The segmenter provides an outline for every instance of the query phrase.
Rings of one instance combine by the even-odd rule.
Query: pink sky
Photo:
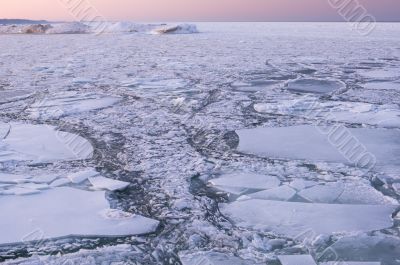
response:
[[[328,4],[330,0],[0,0],[0,18],[16,18],[62,20],[73,20],[77,18],[65,7],[68,1],[75,3],[85,1],[95,7],[104,18],[110,20],[162,21],[160,20],[176,21],[180,20],[187,21],[209,20],[214,21],[218,20],[239,21],[312,21],[341,20],[335,9]],[[379,20],[400,21],[400,0],[340,0],[344,1],[358,1],[374,16]]]

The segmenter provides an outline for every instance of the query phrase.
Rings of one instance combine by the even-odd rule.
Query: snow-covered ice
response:
[[[82,171],[76,172],[68,175],[67,178],[73,183],[80,183],[87,180],[89,178],[94,177],[100,174],[100,173],[95,170],[96,169],[89,168],[91,169],[86,169]]]
[[[38,194],[27,196],[18,197],[14,196],[1,196],[0,199],[3,214],[0,220],[0,234],[1,232],[0,244],[5,244],[23,242],[30,240],[40,240],[74,235],[83,236],[123,236],[150,233],[154,231],[158,225],[158,221],[132,214],[118,215],[110,211],[108,202],[105,197],[105,192],[99,191],[87,191],[66,187],[62,187],[44,191]],[[40,230],[40,238],[30,238],[31,235]]]
[[[282,255],[278,257],[282,265],[317,265],[314,260],[312,256],[308,255]]]
[[[111,179],[100,176],[96,176],[94,177],[89,177],[89,181],[93,186],[96,189],[100,189],[107,190],[111,191],[122,190],[128,187],[129,185],[129,183],[121,181]]]
[[[77,160],[91,158],[93,151],[93,147],[87,140],[77,135],[56,130],[53,126],[47,125],[36,125],[17,123],[9,123],[11,124],[0,123],[0,128],[10,128],[7,136],[0,141],[0,162],[13,161],[51,162],[59,160]]]
[[[295,237],[307,231],[313,231],[316,236],[322,234],[365,232],[384,229],[392,226],[393,222],[391,215],[398,206],[388,205],[363,205],[329,204],[307,203],[273,201],[267,200],[252,199],[238,201],[228,204],[220,204],[220,208],[222,213],[234,221],[236,225],[246,228],[257,229],[265,231],[271,231],[281,235]]]
[[[238,150],[241,152],[274,158],[306,160],[348,164],[363,167],[371,167],[375,170],[393,174],[400,172],[400,163],[396,157],[400,154],[400,132],[396,130],[357,128],[339,128],[334,126],[321,129],[316,126],[306,125],[275,128],[259,128],[238,130],[239,142]]]
[[[337,80],[333,80],[307,79],[299,79],[289,82],[287,86],[287,89],[294,92],[306,93],[325,94],[333,93],[334,92],[344,88],[345,84]]]
[[[68,92],[66,93],[60,93],[56,94],[51,97],[43,99],[31,105],[27,111],[29,112],[31,117],[36,118],[58,118],[62,116],[102,109],[111,106],[115,104],[121,100],[121,98],[108,96],[100,94],[90,93],[84,93]]]

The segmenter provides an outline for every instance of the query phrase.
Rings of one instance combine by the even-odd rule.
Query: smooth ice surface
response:
[[[308,255],[280,255],[282,256],[278,256],[278,258],[280,261],[282,265],[317,265],[314,260],[312,256]]]
[[[7,173],[0,173],[0,183],[13,183],[11,184],[20,183],[29,182],[30,180],[30,176],[20,175],[11,174]]]
[[[117,180],[115,180],[107,178],[100,176],[96,176],[98,177],[89,177],[89,181],[93,186],[96,189],[100,189],[107,190],[111,191],[122,190],[128,187],[130,183]]]
[[[200,253],[186,254],[180,253],[179,257],[183,265],[239,265],[254,265],[255,263],[254,262],[246,261],[242,259],[222,253],[212,252],[198,252]]]
[[[238,201],[228,204],[220,204],[220,208],[222,213],[234,221],[237,225],[241,227],[271,231],[282,235],[294,237],[306,231],[311,230],[317,235],[322,234],[328,234],[344,232],[358,232],[379,230],[393,226],[393,222],[391,215],[397,206],[385,205],[356,205],[334,204],[327,204],[286,202],[251,199],[252,200]]]
[[[115,210],[110,210],[108,202],[105,197],[105,192],[99,191],[87,191],[66,187],[62,187],[44,191],[39,194],[19,197],[13,196],[0,196],[0,206],[3,214],[0,220],[0,244],[19,243],[35,240],[32,236],[39,231],[41,238],[36,238],[36,240],[62,237],[71,235],[92,236],[123,236],[149,233],[154,231],[158,225],[157,221],[137,215],[125,213],[115,214]]]
[[[91,158],[94,149],[88,141],[81,137],[70,133],[58,131],[52,126],[46,125],[34,125],[18,123],[11,123],[10,131],[6,138],[0,140],[0,162],[13,161],[51,162],[59,160],[78,160]],[[7,126],[7,124],[0,123],[0,127]]]
[[[389,68],[385,69],[378,69],[361,71],[360,74],[362,77],[375,80],[395,80],[400,78],[400,69],[396,68]]]
[[[288,83],[287,88],[289,90],[295,92],[311,93],[320,94],[328,94],[336,91],[343,88],[344,84],[341,82],[335,80],[305,79],[297,79],[299,80],[292,81]]]
[[[288,186],[285,185],[278,187],[258,192],[250,194],[247,195],[239,198],[240,199],[245,199],[245,197],[254,199],[273,200],[277,200],[286,201],[292,198],[296,193],[296,191],[290,187]]]
[[[388,173],[393,173],[400,172],[400,162],[397,158],[400,154],[400,132],[396,130],[357,128],[342,128],[332,131],[333,127],[321,132],[317,127],[306,125],[296,126],[275,128],[265,128],[245,129],[237,131],[239,138],[239,144],[238,149],[240,152],[247,153],[274,158],[306,160],[343,163],[352,165],[363,166],[369,166],[373,163],[375,170],[382,170]],[[369,154],[364,157],[366,151],[371,154],[376,158],[376,164]],[[342,139],[355,139],[359,142],[353,141],[349,142]],[[336,133],[322,133],[326,131],[331,131]],[[361,143],[367,149],[362,149]]]
[[[231,193],[237,194],[241,194],[253,189],[257,190],[268,189],[279,186],[280,181],[277,177],[273,176],[259,174],[249,173],[233,173],[229,174],[225,174],[218,178],[210,180],[208,183],[218,189]]]
[[[108,96],[102,94],[90,93],[64,92],[56,94],[49,98],[46,98],[31,105],[27,111],[32,117],[39,118],[57,118],[68,115],[101,109],[111,106],[115,104],[121,100],[121,98]]]
[[[81,171],[70,174],[66,177],[73,183],[80,183],[86,180],[91,177],[93,177],[99,175],[99,173],[94,169],[90,168]]]

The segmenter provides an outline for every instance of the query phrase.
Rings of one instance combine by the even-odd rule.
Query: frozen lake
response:
[[[380,23],[369,36],[361,36],[347,23],[197,23],[199,34],[155,34],[117,32],[98,35],[90,34],[0,34],[0,209],[0,263],[25,265],[50,264],[184,264],[246,265],[253,264],[284,265],[336,264],[339,260],[356,265],[400,265],[400,24]],[[345,147],[343,137],[354,140],[358,145]],[[329,133],[327,128],[342,128],[342,134]]]

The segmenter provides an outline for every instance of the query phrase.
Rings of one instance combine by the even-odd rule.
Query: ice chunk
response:
[[[94,177],[100,174],[100,173],[93,169],[88,169],[81,171],[68,175],[67,178],[73,183],[80,183],[88,179],[89,178]]]
[[[187,86],[188,82],[182,79],[165,79],[149,78],[151,79],[145,78],[135,78],[125,82],[122,86],[125,87],[131,88],[135,88],[139,90],[160,90],[167,91],[171,92],[171,90],[175,90]]]
[[[59,160],[78,160],[91,158],[93,151],[92,145],[86,140],[80,136],[65,132],[57,131],[53,126],[41,125],[34,125],[15,123],[11,123],[11,128],[8,136],[4,139],[0,140],[0,162],[13,161],[30,161],[38,163],[41,162],[53,162]],[[5,125],[0,123],[2,127]]]
[[[48,183],[52,182],[59,177],[56,175],[38,175],[40,176],[36,176],[30,179],[29,178],[29,182],[36,183]]]
[[[337,257],[341,260],[345,260],[354,261],[357,259],[359,260],[380,262],[383,264],[397,265],[399,260],[400,246],[400,239],[391,235],[383,234],[371,236],[366,234],[356,235],[357,236],[342,237],[337,241],[330,247]]]
[[[290,186],[297,190],[300,190],[317,185],[318,183],[314,181],[305,180],[300,178],[298,178],[289,183]]]
[[[265,128],[245,129],[237,131],[239,138],[239,142],[238,149],[240,152],[275,158],[309,160],[317,162],[325,162],[342,163],[360,167],[367,167],[390,174],[395,174],[400,172],[400,162],[397,158],[400,154],[400,132],[396,130],[357,128],[333,127],[325,128],[322,132],[316,127],[308,125],[274,128]]]
[[[323,203],[331,203],[335,202],[342,193],[344,189],[343,184],[341,183],[332,183],[334,184],[319,185],[300,191],[298,195],[312,202]]]
[[[63,186],[72,182],[70,180],[69,178],[59,178],[61,179],[57,179],[50,184],[50,187],[56,187]]]
[[[298,92],[308,93],[323,94],[328,94],[336,91],[341,89],[345,87],[345,84],[339,81],[335,80],[310,79],[297,79],[299,80],[290,81],[288,84],[287,88],[289,91]]]
[[[358,262],[352,261],[332,261],[330,262],[323,262],[319,264],[322,265],[381,265],[381,263],[379,262],[375,262],[357,261]]]
[[[177,25],[168,25],[162,26],[152,30],[151,33],[156,34],[187,34],[198,33],[198,29],[197,29],[196,25],[192,24],[181,24]]]
[[[89,177],[89,180],[95,189],[105,189],[111,191],[122,190],[128,187],[130,183],[117,180],[115,180],[107,178],[100,176],[96,176],[98,177]]]
[[[308,255],[280,255],[282,256],[278,256],[278,258],[280,261],[282,265],[317,265],[314,260],[312,256]]]
[[[230,174],[225,174],[218,178],[210,180],[209,184],[221,190],[227,191],[227,192],[235,191],[240,194],[252,189],[257,190],[269,189],[280,185],[280,181],[277,177],[268,175],[264,175],[251,173],[232,173]]]
[[[183,265],[238,265],[253,265],[256,263],[248,261],[227,254],[215,252],[200,252],[198,253],[189,254],[179,253],[179,255],[180,259]]]
[[[67,23],[59,23],[51,24],[51,28],[47,29],[46,32],[48,34],[80,34],[91,33],[90,28],[89,26],[79,22],[71,22]]]
[[[30,180],[30,176],[22,175],[18,175],[6,173],[0,173],[0,183],[5,183],[12,184],[29,182]]]
[[[250,198],[256,199],[269,200],[275,200],[286,201],[291,199],[296,193],[296,191],[288,186],[284,185],[279,187],[278,187],[258,192],[246,195]]]
[[[397,207],[392,205],[355,205],[333,204],[300,203],[296,202],[286,202],[253,199],[249,200],[237,201],[229,204],[220,204],[221,212],[236,223],[236,225],[247,228],[264,230],[287,236],[295,237],[306,231],[312,231],[316,236],[322,234],[330,234],[340,232],[357,232],[378,230],[390,227],[394,224],[391,215]]]
[[[20,195],[18,196],[26,195],[30,195],[40,193],[40,190],[28,188],[22,187],[11,187],[3,192],[4,194],[9,195]],[[1,202],[1,198],[0,200]],[[1,239],[0,241],[1,243]]]
[[[27,183],[23,183],[25,184],[19,184],[17,187],[28,189],[39,190],[45,190],[50,188],[50,186],[46,184]]]
[[[38,118],[58,118],[63,116],[75,114],[90,111],[102,109],[110,106],[115,104],[121,100],[119,97],[115,97],[103,95],[102,94],[90,93],[65,92],[56,94],[52,97],[37,102],[30,106],[27,110],[31,117]]]
[[[41,193],[28,196],[0,196],[0,205],[2,205],[2,218],[0,218],[0,244],[17,243],[34,240],[31,236],[33,232],[40,232],[40,240],[44,239],[61,237],[73,235],[88,236],[123,236],[150,233],[154,231],[158,225],[157,221],[137,215],[127,213],[123,214],[110,210],[108,202],[105,197],[105,191],[100,191],[90,192],[67,187],[62,187],[44,191]]]

